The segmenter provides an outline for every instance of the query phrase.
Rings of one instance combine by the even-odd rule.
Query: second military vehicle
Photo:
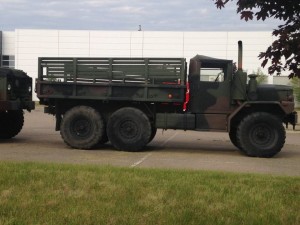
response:
[[[24,71],[6,68],[0,68],[0,139],[9,139],[17,135],[21,130],[23,126],[24,120],[23,110],[31,111],[35,108],[35,104],[32,100],[32,78],[28,76]]]
[[[285,142],[286,134],[283,124],[291,123],[294,127],[297,122],[297,115],[294,109],[294,99],[291,87],[280,85],[257,85],[255,75],[251,75],[247,84],[247,75],[242,69],[242,45],[239,41],[239,59],[237,71],[232,60],[220,59],[198,55],[190,60],[188,74],[186,59],[180,58],[39,58],[36,91],[41,104],[45,105],[45,112],[56,116],[56,130],[60,130],[61,135],[66,144],[74,148],[85,149],[90,149],[109,140],[116,149],[131,151],[140,151],[154,138],[157,128],[205,131],[221,131],[228,132],[232,143],[242,152],[249,156],[262,157],[271,157],[280,152]]]

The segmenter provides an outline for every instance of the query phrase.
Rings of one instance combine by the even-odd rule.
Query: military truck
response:
[[[6,68],[0,68],[0,139],[9,139],[17,135],[21,130],[23,126],[24,120],[23,110],[31,111],[35,108],[35,104],[32,100],[32,78],[28,76],[24,71]]]
[[[109,141],[116,149],[130,151],[140,151],[153,139],[158,128],[203,131],[219,131],[228,132],[232,143],[243,153],[249,156],[262,157],[271,157],[280,152],[285,142],[286,134],[284,124],[290,124],[294,126],[297,122],[297,115],[294,109],[293,91],[290,87],[281,85],[258,85],[254,75],[249,75],[249,80],[247,84],[247,75],[242,69],[242,43],[239,42],[239,61],[237,69],[232,60],[220,59],[199,55],[190,60],[188,73],[186,59],[182,58],[55,58],[39,58],[38,67],[38,78],[36,84],[36,91],[41,104],[45,106],[45,112],[56,116],[56,131],[60,130],[61,135],[66,144],[76,149],[90,149]]]

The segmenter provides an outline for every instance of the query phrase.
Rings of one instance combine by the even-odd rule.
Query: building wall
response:
[[[273,41],[271,32],[167,32],[145,31],[100,31],[66,30],[44,30],[18,29],[13,32],[3,32],[3,54],[15,54],[15,68],[25,70],[32,78],[37,78],[37,69],[38,57],[181,57],[189,59],[197,54],[218,58],[237,60],[238,49],[237,44],[238,40],[242,40],[244,47],[244,69],[251,73],[257,70],[261,63],[257,57],[260,52],[265,51],[269,44]]]
[[[15,55],[15,32],[8,32],[4,31],[6,32],[2,32],[2,55]]]
[[[2,67],[6,67],[15,68],[15,63],[14,65],[15,60],[15,56],[14,58],[15,52],[15,42],[14,38],[15,36],[14,32],[1,32],[0,30],[1,34],[0,41],[1,41],[0,46],[0,66]]]
[[[2,32],[0,29],[0,67],[2,67],[2,47],[3,43],[2,38]]]

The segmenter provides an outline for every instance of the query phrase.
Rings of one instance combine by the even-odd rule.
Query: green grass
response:
[[[0,224],[100,224],[143,224],[171,224],[210,224],[214,225],[223,224],[233,225],[252,224],[274,225],[279,224],[300,225],[300,177],[284,177],[261,175],[198,171],[161,170],[147,169],[65,165],[28,163],[7,163],[1,162],[0,167]]]

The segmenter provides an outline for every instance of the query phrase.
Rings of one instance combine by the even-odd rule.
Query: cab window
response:
[[[200,81],[209,82],[223,82],[224,80],[224,72],[223,68],[201,68],[200,71]]]

